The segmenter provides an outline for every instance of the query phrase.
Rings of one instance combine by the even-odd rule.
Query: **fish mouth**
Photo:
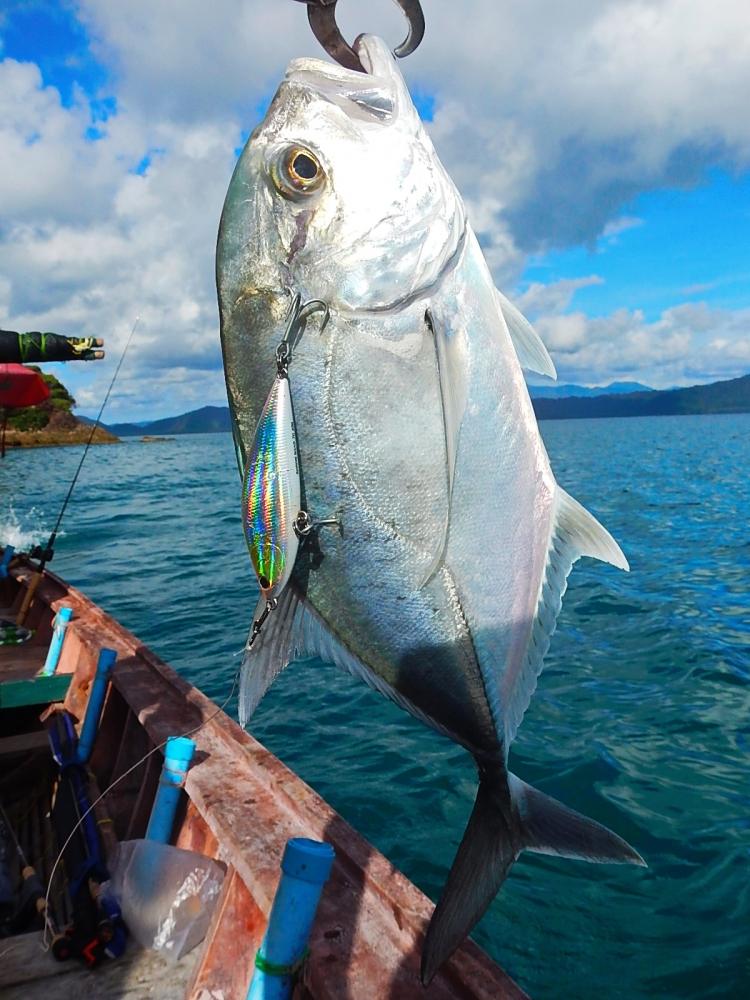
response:
[[[387,76],[387,63],[393,63],[393,58],[383,42],[376,36],[364,34],[359,36],[353,44],[353,48],[365,69],[364,73],[360,71],[347,68],[338,63],[315,57],[301,57],[293,59],[287,66],[286,79],[294,79],[299,73],[314,74],[322,78],[353,87],[371,86],[371,82],[367,82],[367,76]]]
[[[336,63],[313,57],[295,58],[288,66],[284,82],[302,87],[333,103],[354,106],[377,118],[386,119],[392,117],[401,104],[400,97],[404,85],[394,57],[383,40],[376,36],[364,34],[356,40],[353,47],[366,72],[349,69]]]

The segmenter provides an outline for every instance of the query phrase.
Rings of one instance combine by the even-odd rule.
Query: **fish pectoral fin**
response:
[[[600,863],[627,863],[645,866],[642,857],[620,837],[602,825],[578,813],[520,780],[497,765],[497,769],[480,768],[480,782],[474,807],[445,886],[429,925],[422,954],[421,977],[424,984],[428,984],[440,967],[453,953],[487,909],[522,850]]]
[[[520,364],[524,368],[557,380],[557,375],[554,364],[543,342],[531,324],[521,312],[499,290],[495,289],[495,293],[498,304],[504,318]]]
[[[442,564],[447,546],[451,511],[451,500],[456,468],[460,431],[466,407],[468,392],[468,364],[465,331],[455,330],[434,309],[426,309],[425,320],[433,335],[437,361],[445,440],[448,504],[443,534],[435,548],[433,558],[424,573],[418,589],[424,587],[434,575]]]
[[[445,437],[448,483],[451,491],[454,478],[460,431],[466,407],[468,392],[468,363],[465,332],[461,330],[453,330],[441,315],[432,309],[427,309],[425,316],[427,323],[433,334],[437,359]]]
[[[522,781],[514,775],[509,774],[509,783],[515,811],[519,821],[523,848],[533,852],[598,863],[635,864],[643,867],[647,866],[640,854],[623,839],[601,824],[579,813]]]

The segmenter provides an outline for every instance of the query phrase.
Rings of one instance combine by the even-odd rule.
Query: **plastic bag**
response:
[[[225,866],[200,854],[149,840],[133,840],[120,843],[110,861],[111,880],[102,889],[118,900],[127,929],[143,947],[158,951],[164,956],[177,961],[203,940],[225,875]]]

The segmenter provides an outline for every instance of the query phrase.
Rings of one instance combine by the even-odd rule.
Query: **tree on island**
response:
[[[7,426],[9,430],[26,431],[47,429],[50,430],[69,430],[78,426],[78,422],[72,412],[76,400],[54,374],[42,373],[38,367],[29,365],[28,367],[40,374],[50,391],[50,397],[37,405],[8,411]]]

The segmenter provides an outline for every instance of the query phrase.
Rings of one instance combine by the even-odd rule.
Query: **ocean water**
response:
[[[593,865],[525,854],[473,935],[533,997],[748,997],[750,988],[750,415],[545,422],[542,430],[558,480],[610,528],[631,561],[630,575],[586,559],[576,565],[543,676],[510,755],[519,776],[624,835],[648,861],[648,869]],[[132,441],[91,450],[67,514],[52,568],[88,593],[212,698],[225,699],[257,596],[238,517],[239,483],[229,435],[195,435],[151,445]],[[291,666],[271,690],[252,723],[252,732],[305,779],[433,898],[439,893],[474,800],[475,780],[469,756],[336,668],[316,662]],[[0,464],[0,540],[39,541],[50,530],[80,454],[79,448],[12,452]]]

